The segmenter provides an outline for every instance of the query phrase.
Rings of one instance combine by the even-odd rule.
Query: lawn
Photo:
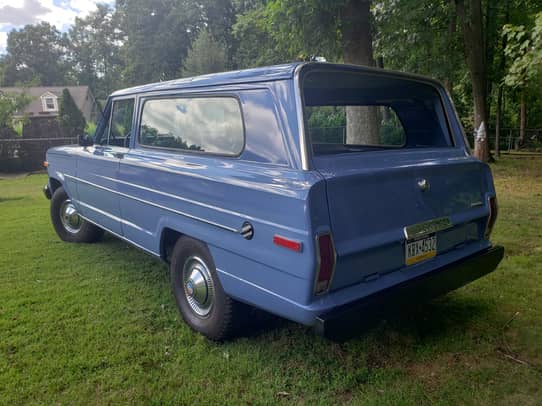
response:
[[[470,285],[400,317],[383,322],[369,332],[341,345],[314,336],[309,329],[286,321],[274,320],[251,336],[217,345],[192,332],[180,319],[170,290],[166,265],[112,237],[93,245],[76,245],[60,242],[49,222],[49,204],[40,191],[47,177],[36,175],[0,181],[0,404],[148,403],[205,404],[329,403],[349,402],[359,404],[542,404],[542,159],[503,159],[493,166],[501,211],[492,240],[507,247],[507,256],[496,272]]]

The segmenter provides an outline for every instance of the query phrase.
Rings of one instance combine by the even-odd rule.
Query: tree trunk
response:
[[[488,121],[487,110],[487,75],[484,45],[484,32],[481,0],[469,0],[470,8],[468,14],[465,9],[464,0],[456,0],[456,11],[462,25],[466,60],[472,84],[474,108],[474,126],[475,130],[479,129],[483,122],[487,128]],[[488,142],[487,137],[476,137],[474,149],[474,155],[482,161],[487,162],[489,158]]]
[[[520,109],[520,127],[519,138],[516,147],[517,150],[524,145],[525,139],[525,135],[527,116],[527,110],[525,96],[525,90],[521,90]]]
[[[500,145],[499,147],[501,129],[502,117],[502,109],[503,91],[503,87],[501,84],[498,89],[497,103],[496,110],[496,115],[495,138],[495,155],[498,159],[500,156]]]
[[[373,55],[370,15],[370,0],[349,0],[343,8],[342,19],[343,57],[345,63],[355,64],[369,66],[375,66]],[[349,144],[363,144],[376,145],[380,142],[378,138],[379,126],[377,107],[355,106],[346,107],[347,134],[346,141]]]
[[[452,14],[448,23],[448,43],[450,47],[452,46],[456,32],[457,20],[457,16],[456,14]],[[450,95],[452,95],[453,87],[453,83],[450,75],[443,80],[443,83],[446,89]]]

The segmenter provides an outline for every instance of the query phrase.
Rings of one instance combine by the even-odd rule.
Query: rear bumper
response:
[[[498,265],[504,256],[504,248],[500,246],[495,246],[479,253],[452,263],[389,288],[319,315],[314,326],[315,332],[327,338],[338,339],[345,339],[366,328],[392,311],[414,303],[419,303],[444,294],[460,287],[493,271]]]

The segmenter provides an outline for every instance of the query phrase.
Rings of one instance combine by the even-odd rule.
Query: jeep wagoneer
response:
[[[51,200],[51,220],[61,240],[72,242],[98,241],[104,230],[169,263],[172,288],[182,316],[192,328],[215,340],[232,336],[249,305],[304,324],[327,336],[347,332],[406,304],[444,294],[494,270],[503,257],[503,247],[492,246],[489,238],[498,212],[490,167],[472,157],[450,98],[440,84],[427,78],[356,66],[319,63],[297,63],[162,82],[118,91],[110,96],[93,139],[82,137],[80,145],[52,148],[47,153],[49,180],[44,192]]]

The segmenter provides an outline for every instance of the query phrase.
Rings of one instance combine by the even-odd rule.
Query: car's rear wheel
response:
[[[186,237],[181,237],[177,241],[171,256],[170,269],[171,282],[176,301],[181,314],[186,323],[193,329],[211,339],[221,341],[232,337],[238,333],[244,312],[244,305],[234,300],[225,293],[218,278],[212,257],[206,245],[199,241]]]
[[[51,201],[50,213],[53,226],[57,234],[62,240],[67,242],[88,243],[98,241],[103,235],[104,231],[100,228],[83,219],[79,214],[75,205],[62,187],[58,187],[54,192]]]

